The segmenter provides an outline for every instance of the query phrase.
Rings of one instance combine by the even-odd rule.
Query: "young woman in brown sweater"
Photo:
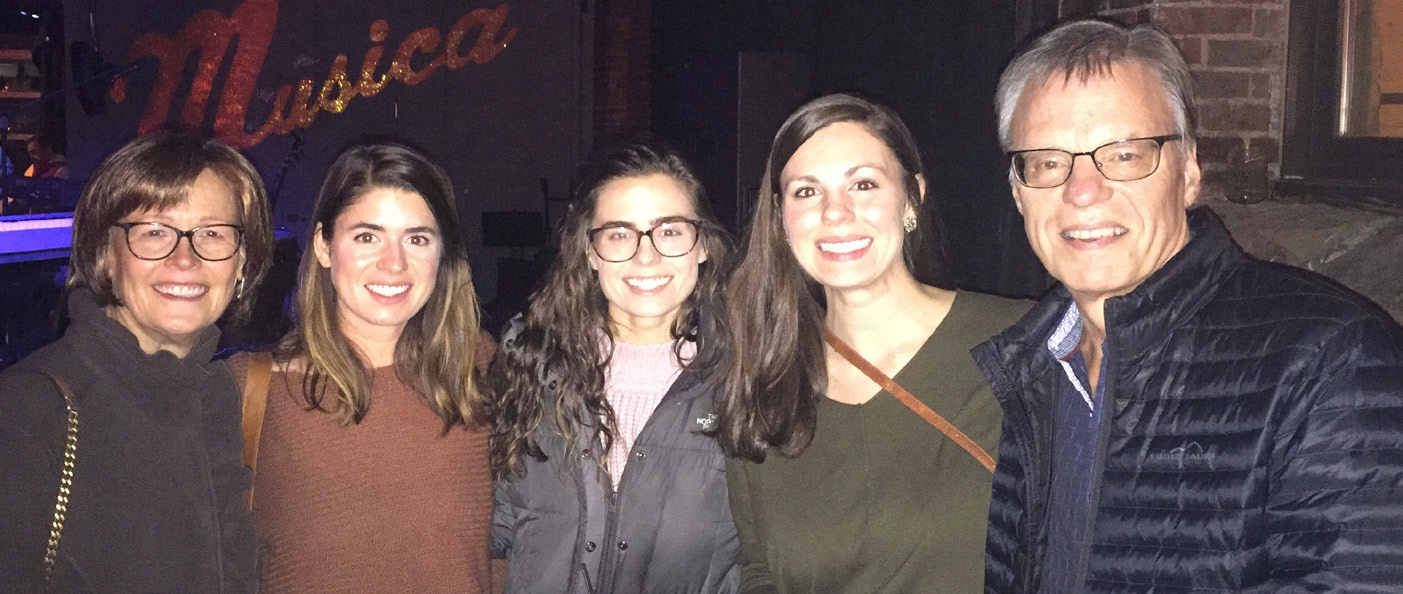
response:
[[[478,341],[478,311],[450,181],[442,169],[416,150],[386,141],[350,147],[332,164],[314,205],[312,237],[302,259],[297,326],[277,348],[260,439],[252,502],[264,592],[346,591],[485,592],[490,584],[487,539],[492,507],[483,406],[471,372]],[[233,362],[240,377],[249,360],[239,357]]]

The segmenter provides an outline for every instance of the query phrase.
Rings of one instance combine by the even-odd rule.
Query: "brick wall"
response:
[[[582,0],[595,4],[594,137],[596,146],[606,146],[615,141],[633,136],[649,129],[651,116],[650,105],[651,98],[650,67],[651,0]]]
[[[1153,23],[1172,35],[1182,51],[1194,77],[1198,111],[1199,160],[1203,164],[1209,193],[1220,193],[1245,159],[1263,160],[1273,177],[1279,168],[1284,100],[1288,0],[1061,0],[1060,17],[1066,19],[1097,15],[1129,24]]]

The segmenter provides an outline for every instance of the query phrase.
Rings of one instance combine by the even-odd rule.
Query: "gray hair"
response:
[[[1185,148],[1193,146],[1195,122],[1193,87],[1187,64],[1169,36],[1158,28],[1142,25],[1131,28],[1103,20],[1079,20],[1060,25],[1035,40],[1015,57],[1001,75],[995,98],[1000,143],[1006,151],[1010,149],[1013,112],[1025,89],[1038,87],[1055,75],[1062,74],[1068,82],[1075,76],[1084,81],[1096,76],[1107,75],[1115,64],[1138,63],[1158,74],[1173,113],[1177,133],[1183,135]]]

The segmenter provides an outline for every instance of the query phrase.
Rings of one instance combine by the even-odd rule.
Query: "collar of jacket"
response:
[[[164,349],[150,355],[141,349],[138,339],[132,332],[108,315],[94,292],[86,288],[76,288],[71,291],[68,298],[68,315],[72,324],[65,334],[65,338],[72,336],[74,352],[95,369],[117,367],[141,372],[122,378],[111,378],[115,381],[130,383],[133,387],[152,390],[153,395],[172,391],[172,385],[181,385],[182,381],[203,382],[217,370],[212,360],[217,348],[221,333],[215,325],[201,330],[191,351],[183,359]],[[74,389],[80,398],[86,391]],[[57,370],[61,375],[66,370]]]

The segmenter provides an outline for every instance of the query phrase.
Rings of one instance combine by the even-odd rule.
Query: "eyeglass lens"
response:
[[[240,234],[237,226],[224,224],[210,225],[185,231],[160,223],[144,222],[129,224],[126,235],[128,246],[135,257],[148,260],[157,260],[165,258],[174,252],[180,239],[188,236],[196,255],[207,261],[218,261],[230,258],[237,252],[240,244]]]
[[[1158,167],[1161,145],[1156,138],[1128,140],[1104,145],[1092,152],[1091,157],[1102,175],[1113,181],[1133,181],[1147,177],[1155,172]],[[1075,158],[1071,152],[1055,149],[1044,149],[1018,153],[1014,157],[1014,168],[1022,183],[1032,188],[1049,188],[1061,185],[1070,177]]]
[[[694,247],[698,239],[698,232],[696,224],[690,221],[668,221],[660,224],[648,231],[642,232],[631,227],[619,225],[604,227],[593,230],[592,245],[598,257],[611,262],[622,262],[632,259],[636,254],[643,236],[648,236],[659,254],[666,257],[677,257],[689,253]]]

